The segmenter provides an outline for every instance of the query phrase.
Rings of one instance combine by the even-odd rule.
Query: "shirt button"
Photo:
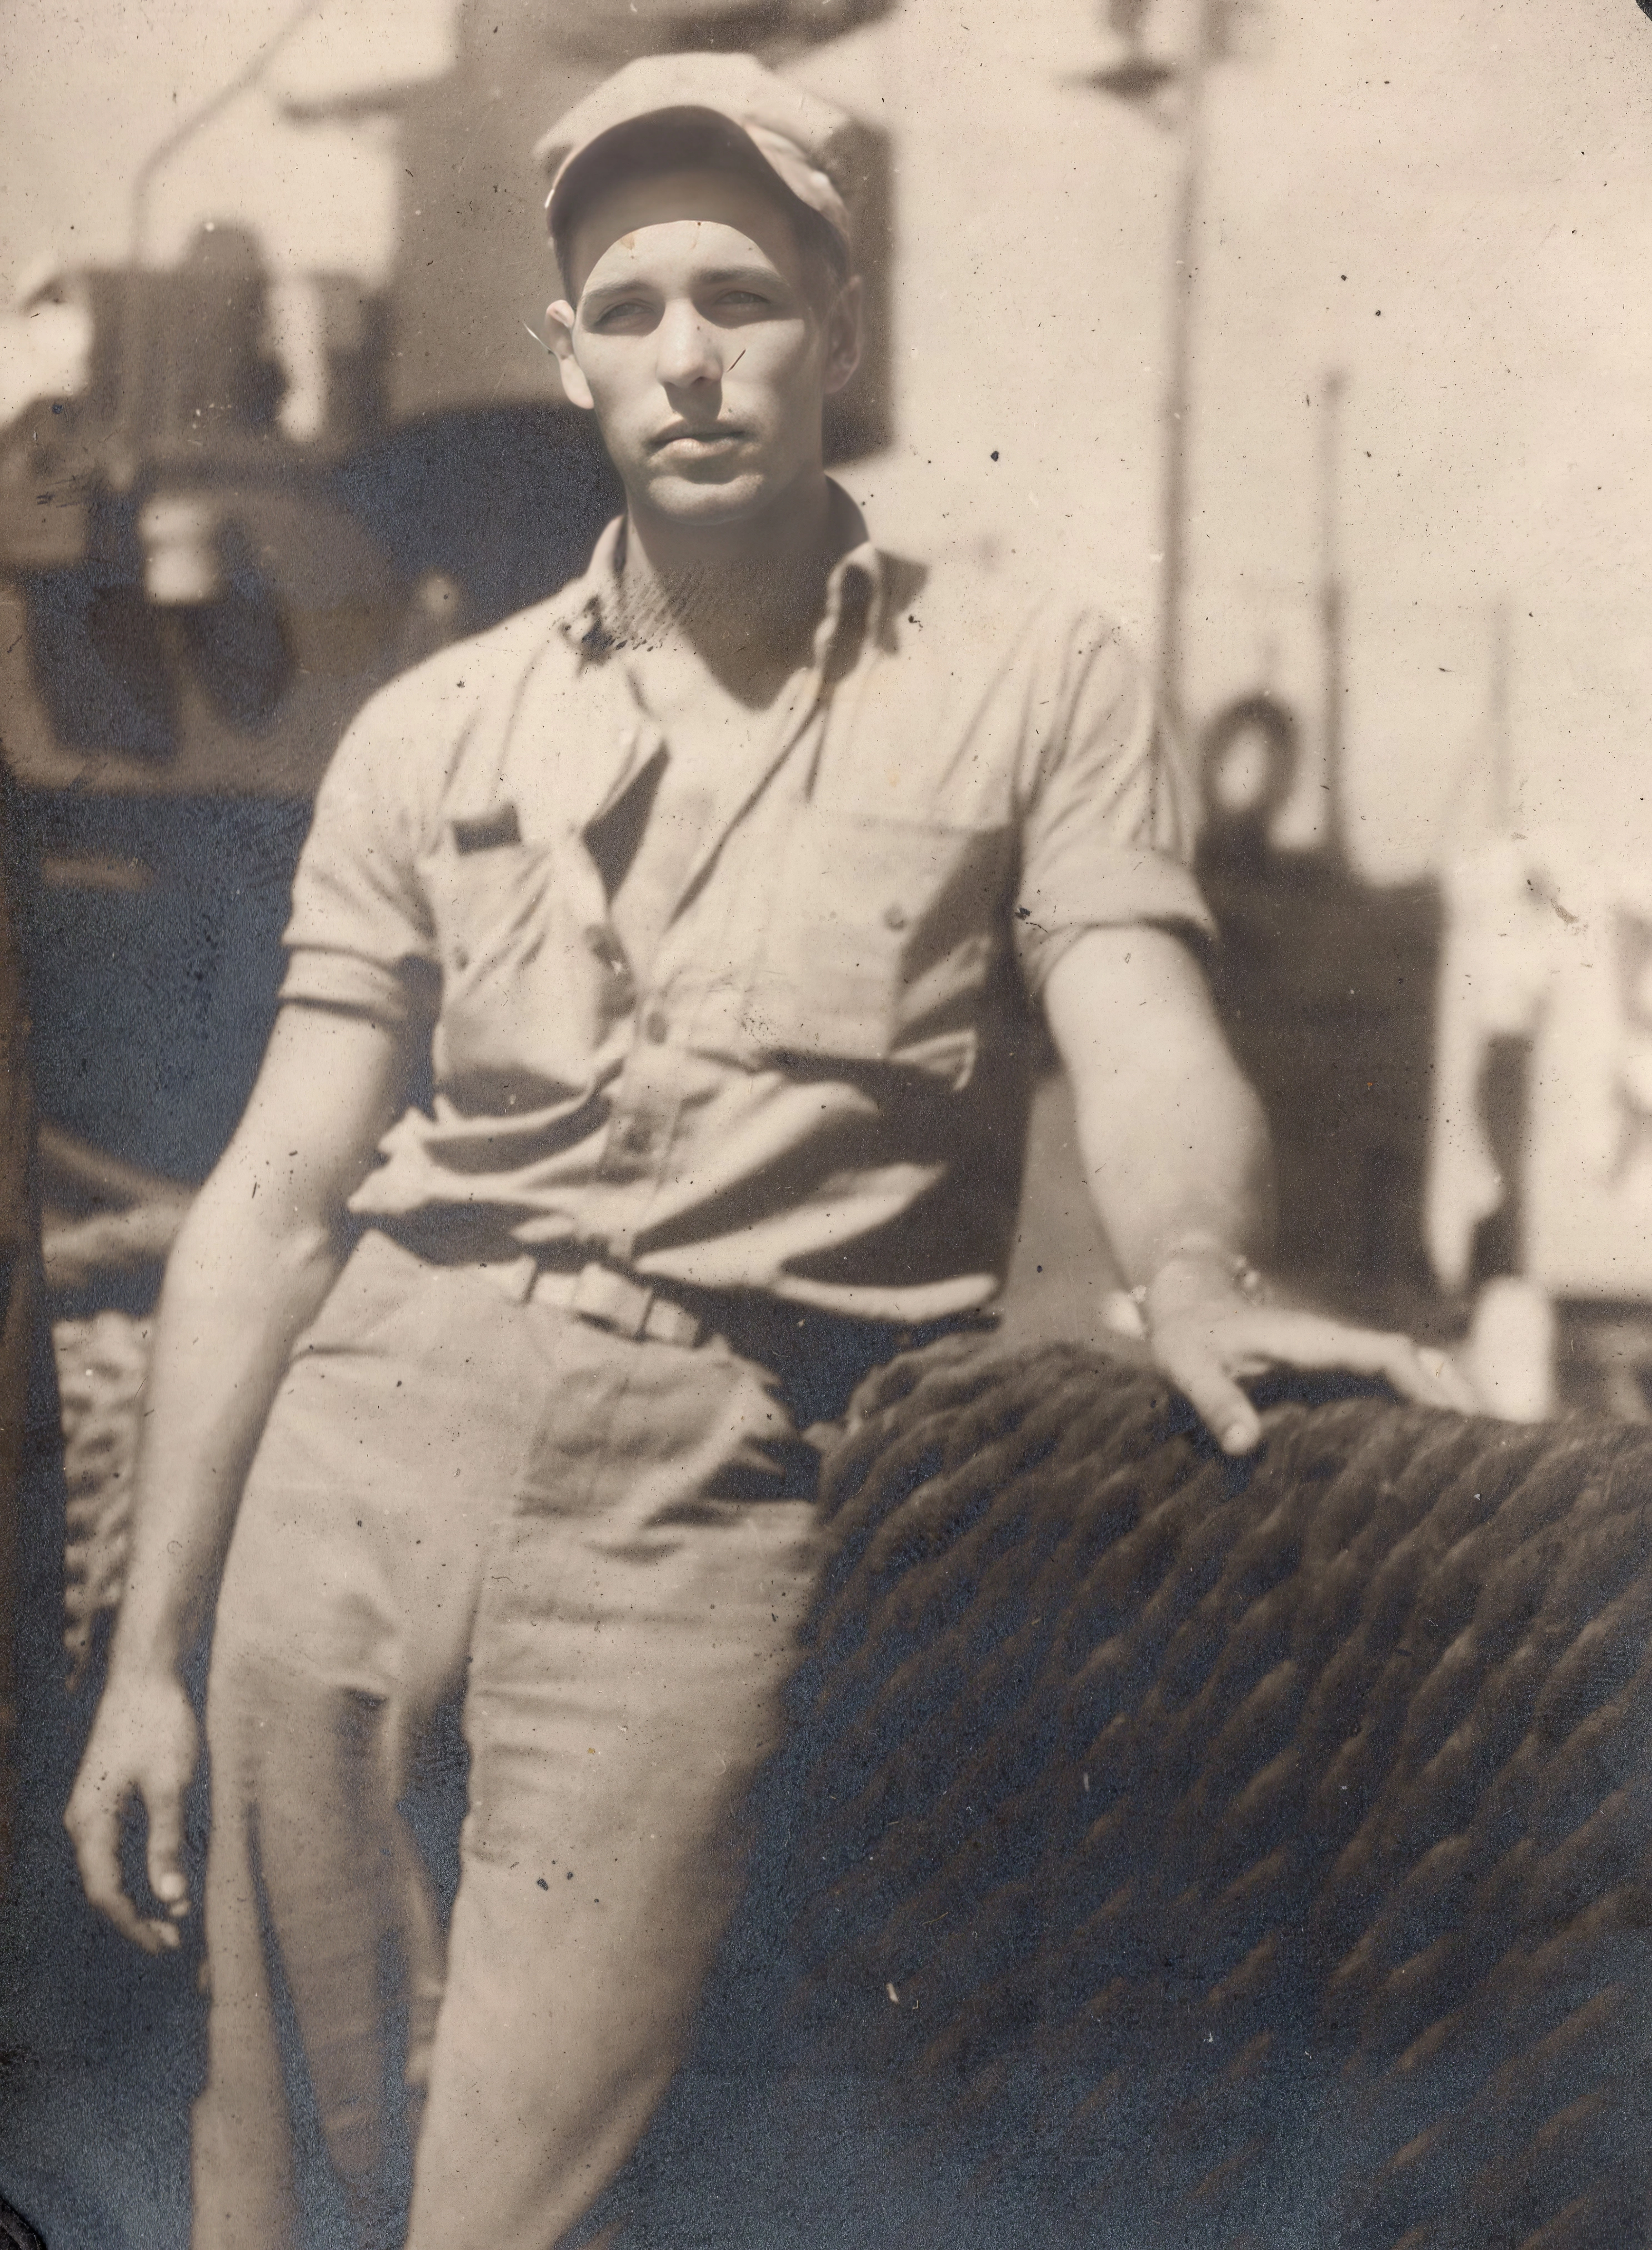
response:
[[[883,919],[887,927],[897,931],[907,927],[908,916],[905,908],[897,903],[891,903],[884,911]]]
[[[625,1125],[620,1136],[622,1147],[629,1153],[639,1156],[646,1155],[652,1143],[652,1133],[646,1122],[639,1119],[632,1119]]]
[[[462,947],[455,949],[454,963],[457,969],[462,971],[467,968],[469,963],[469,955],[467,949]]]
[[[649,1009],[644,1018],[643,1028],[646,1038],[652,1043],[661,1044],[667,1039],[670,1028],[669,1020],[664,1009],[657,1005]]]

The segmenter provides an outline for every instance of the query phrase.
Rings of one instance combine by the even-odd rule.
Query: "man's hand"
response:
[[[178,1948],[179,1923],[189,1911],[188,1886],[183,1866],[183,1807],[199,1755],[198,1725],[188,1696],[177,1678],[162,1674],[112,1680],[104,1695],[65,1814],[87,1898],[130,1940],[149,1954]],[[148,1813],[147,1873],[149,1888],[166,1911],[161,1917],[142,1915],[122,1888],[119,1851],[126,1808],[136,1798]]]
[[[1146,1279],[1142,1308],[1156,1363],[1187,1397],[1228,1453],[1245,1453],[1260,1440],[1261,1422],[1240,1384],[1277,1368],[1336,1370],[1386,1379],[1402,1397],[1460,1411],[1474,1411],[1472,1392],[1446,1356],[1420,1350],[1409,1340],[1260,1302],[1241,1285],[1241,1248],[1264,1245],[1271,1230],[1271,1166],[1265,1120],[1256,1098],[1234,1062],[1193,954],[1166,929],[1137,927],[1089,929],[1054,966],[1045,990],[1047,1015],[1075,1092],[1079,1137],[1097,1211],[1125,1275]]]
[[[1313,1314],[1257,1301],[1234,1281],[1232,1260],[1199,1253],[1167,1260],[1147,1287],[1144,1312],[1154,1361],[1191,1402],[1227,1453],[1241,1455],[1255,1448],[1261,1434],[1259,1416],[1240,1384],[1275,1369],[1341,1370],[1386,1380],[1402,1398],[1462,1411],[1475,1411],[1474,1394],[1447,1354],[1422,1349],[1404,1335],[1361,1329]]]

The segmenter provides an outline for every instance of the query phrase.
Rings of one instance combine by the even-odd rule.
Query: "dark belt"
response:
[[[428,1262],[462,1266],[482,1274],[516,1303],[554,1307],[617,1335],[692,1350],[719,1336],[739,1356],[770,1369],[804,1422],[834,1420],[845,1411],[851,1391],[867,1374],[895,1357],[955,1333],[993,1330],[997,1317],[977,1309],[916,1323],[880,1320],[794,1303],[754,1290],[718,1290],[670,1279],[639,1275],[568,1245],[501,1256],[477,1253],[478,1245],[392,1227],[385,1229]]]
[[[798,1348],[828,1334],[858,1337],[886,1347],[884,1356],[960,1329],[994,1327],[992,1316],[975,1310],[922,1323],[894,1322],[794,1303],[756,1291],[720,1291],[670,1278],[639,1275],[599,1260],[587,1260],[575,1267],[522,1253],[509,1260],[480,1260],[478,1266],[517,1301],[551,1305],[623,1336],[695,1349],[715,1334],[737,1345],[741,1338],[771,1335],[776,1349]]]

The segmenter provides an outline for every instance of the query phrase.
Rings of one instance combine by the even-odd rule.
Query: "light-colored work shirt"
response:
[[[648,1276],[900,1322],[924,1322],[983,1305],[999,1287],[1014,1232],[1029,1087],[1041,1048],[1034,1003],[1054,960],[1086,928],[1147,922],[1209,930],[1191,873],[1189,793],[1139,671],[1114,625],[1075,599],[1013,602],[987,577],[924,568],[874,549],[842,495],[854,542],[833,572],[809,669],[778,701],[765,735],[700,801],[677,791],[669,823],[650,816],[669,796],[671,749],[616,632],[624,525],[609,527],[585,575],[557,596],[404,674],[363,707],[328,769],[295,884],[283,999],[362,1011],[430,1039],[433,1100],[395,1125],[351,1207],[365,1218],[476,1244],[478,1255],[604,1258]]]

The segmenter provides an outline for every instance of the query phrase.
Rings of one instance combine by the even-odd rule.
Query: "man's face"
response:
[[[822,401],[850,378],[858,357],[858,286],[830,291],[802,251],[783,208],[750,182],[710,169],[620,183],[594,199],[576,222],[569,251],[573,301],[551,306],[548,317],[570,400],[592,410],[633,507],[686,523],[724,524],[760,514],[820,466]]]

